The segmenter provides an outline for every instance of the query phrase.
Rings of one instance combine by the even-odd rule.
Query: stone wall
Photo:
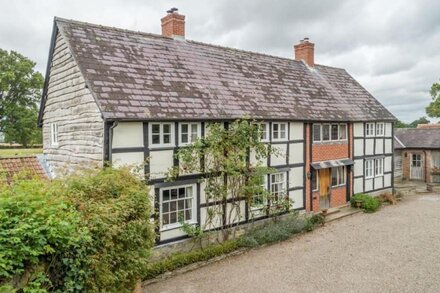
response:
[[[84,79],[62,35],[58,34],[56,40],[50,69],[47,96],[43,117],[43,149],[52,175],[56,176],[70,171],[76,167],[87,166],[102,166],[103,160],[103,143],[104,123],[99,109],[90,91],[87,87]],[[58,145],[51,145],[51,123],[56,123],[58,127]]]

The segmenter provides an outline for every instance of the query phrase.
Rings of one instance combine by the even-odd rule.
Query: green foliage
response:
[[[27,181],[18,181],[11,186],[2,186],[0,193],[0,286],[8,286],[27,291],[34,291],[57,288],[67,292],[72,291],[76,288],[80,291],[86,277],[86,272],[82,270],[86,258],[85,249],[90,243],[90,236],[88,230],[82,227],[79,213],[74,208],[52,192],[46,182],[39,180],[31,180]]]
[[[148,190],[144,183],[133,175],[128,168],[118,170],[110,168],[102,170],[96,170],[84,171],[79,174],[59,183],[60,188],[65,188],[67,199],[75,206],[82,216],[83,222],[90,232],[92,239],[88,259],[92,269],[86,281],[86,286],[89,292],[130,292],[138,279],[140,279],[146,267],[148,258],[155,239],[154,229],[150,219],[152,212]]]
[[[403,122],[399,120],[396,122],[395,127],[398,128],[416,128],[418,124],[426,124],[430,123],[430,119],[429,121],[424,115],[423,117],[421,117],[408,124]]]
[[[10,50],[10,52],[0,49],[0,131],[5,132],[7,141],[13,140],[19,143],[27,144],[30,143],[38,143],[41,139],[40,130],[37,129],[37,105],[41,95],[41,91],[43,84],[43,79],[42,75],[34,70],[35,63],[18,53]],[[21,133],[15,132],[20,129]]]
[[[290,202],[284,203],[285,195],[281,198],[272,198],[270,193],[262,186],[262,177],[274,171],[260,163],[250,164],[249,155],[252,150],[255,155],[257,161],[264,161],[272,154],[277,154],[276,150],[267,146],[261,142],[261,128],[255,122],[244,119],[234,121],[226,128],[220,123],[209,124],[205,137],[198,140],[187,147],[180,149],[177,155],[180,163],[180,168],[172,168],[168,174],[169,180],[175,180],[178,176],[189,173],[200,172],[205,174],[205,202],[223,202],[228,198],[230,202],[228,210],[224,210],[222,205],[214,205],[209,208],[205,223],[201,223],[201,228],[213,226],[216,219],[224,217],[229,221],[221,231],[225,232],[225,228],[237,226],[244,216],[243,212],[240,208],[240,202],[245,198],[248,203],[252,203],[254,194],[258,194],[261,202],[265,203],[263,208],[270,208],[266,211],[272,214],[287,210]]]
[[[351,199],[351,204],[354,208],[356,205],[356,201],[360,201],[361,203],[361,207],[365,212],[370,213],[376,212],[380,207],[381,203],[379,199],[366,194],[355,194]]]
[[[241,248],[241,242],[236,239],[226,241],[220,244],[216,244],[209,246],[202,250],[197,250],[185,253],[177,253],[170,256],[160,261],[149,264],[145,274],[144,275],[144,279],[150,279],[155,277],[168,271],[176,270],[177,269],[196,262],[205,261],[210,259],[214,257],[230,253],[240,248]]]
[[[263,226],[255,228],[246,234],[247,235],[243,237],[243,241],[247,244],[246,245],[251,247],[264,245],[282,241],[288,239],[293,235],[310,229],[309,218],[299,217],[298,217],[296,213],[290,215],[285,219],[275,222],[276,223],[270,222]]]
[[[430,94],[433,100],[426,109],[426,113],[427,113],[429,117],[436,117],[436,118],[440,117],[440,83],[434,83],[431,87]]]
[[[139,180],[126,169],[108,169],[84,171],[63,181],[21,180],[0,188],[0,292],[9,286],[24,292],[44,292],[48,291],[71,292],[131,292],[137,280],[142,277],[147,266],[149,254],[155,235],[150,219],[151,213],[148,190],[143,182]]]
[[[236,250],[244,248],[251,248],[278,242],[285,240],[298,233],[313,230],[317,224],[308,217],[299,217],[295,212],[286,218],[280,221],[272,221],[263,226],[259,226],[252,229],[242,236],[238,238],[226,241],[222,243],[210,245],[202,250],[196,250],[184,253],[177,253],[156,262],[149,264],[143,279],[150,279],[169,271],[172,271],[196,262],[205,261],[215,257],[230,253]]]

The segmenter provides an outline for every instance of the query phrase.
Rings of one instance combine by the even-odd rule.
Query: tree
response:
[[[431,122],[424,116],[422,117],[421,117],[408,124],[399,120],[396,122],[395,127],[398,128],[417,128],[417,125],[420,124],[428,124]]]
[[[41,136],[36,126],[37,122],[37,113],[38,111],[37,104],[41,96],[41,91],[43,84],[43,76],[34,69],[36,63],[16,52],[10,50],[10,52],[0,49],[0,132],[6,132],[6,139],[27,145],[29,143]]]
[[[434,83],[431,87],[430,94],[433,100],[426,109],[426,113],[427,113],[429,117],[440,117],[440,83]]]

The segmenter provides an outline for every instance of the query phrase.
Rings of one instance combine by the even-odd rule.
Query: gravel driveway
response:
[[[397,205],[383,208],[375,214],[357,214],[329,224],[325,227],[284,242],[245,253],[235,257],[231,257],[207,266],[143,288],[143,292],[363,292],[440,292],[440,195],[419,195],[407,197]]]

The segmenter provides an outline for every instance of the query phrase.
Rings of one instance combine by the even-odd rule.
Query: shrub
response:
[[[151,209],[147,187],[126,169],[117,170],[109,168],[103,170],[85,171],[61,181],[21,180],[0,188],[0,292],[6,291],[43,292],[49,291],[68,292],[131,292],[137,282],[143,275],[147,267],[149,254],[155,236],[153,226],[150,221]]]
[[[361,202],[361,207],[365,212],[369,213],[376,212],[379,208],[381,204],[380,200],[379,199],[366,194],[355,194],[351,199],[351,204],[354,208],[356,204],[356,200]]]
[[[132,174],[128,168],[116,170],[109,167],[99,171],[95,170],[84,171],[76,176],[72,176],[65,181],[58,182],[59,186],[65,189],[67,200],[75,206],[80,213],[84,224],[91,233],[91,242],[88,259],[91,270],[86,282],[87,291],[94,292],[110,291],[115,292],[131,292],[137,280],[141,278],[147,267],[150,249],[153,245],[155,237],[153,225],[150,220],[152,213],[149,194],[146,185]]]
[[[91,239],[87,229],[82,227],[80,215],[72,206],[67,204],[61,197],[55,196],[51,193],[47,182],[36,180],[18,181],[10,186],[3,186],[0,192],[0,289],[12,292],[8,288],[20,289],[24,291],[53,289],[57,288],[64,292],[82,291],[87,272],[81,268],[85,266],[86,256],[85,249],[90,243]]]

